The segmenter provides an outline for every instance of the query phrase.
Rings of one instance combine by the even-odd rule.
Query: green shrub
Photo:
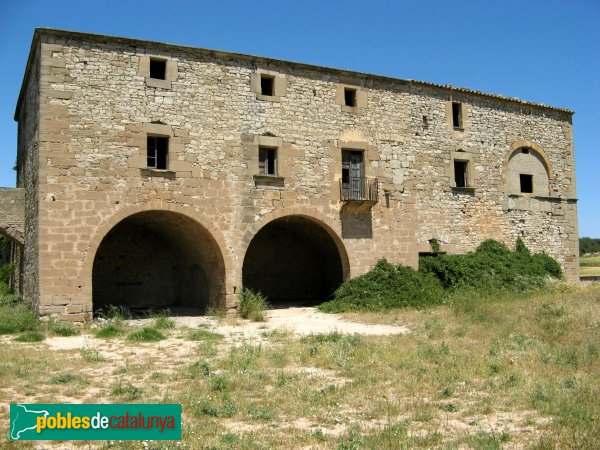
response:
[[[517,251],[511,252],[504,244],[491,240],[486,240],[474,252],[458,255],[447,255],[425,256],[420,258],[420,272],[434,275],[441,283],[445,289],[453,290],[461,288],[475,288],[482,291],[486,290],[503,289],[514,291],[525,291],[543,287],[546,283],[547,277],[562,278],[562,271],[559,264],[553,259],[544,253],[532,255],[521,239],[517,243]]]
[[[141,329],[134,331],[129,334],[127,338],[129,341],[140,342],[154,342],[159,341],[165,339],[165,336],[154,328],[145,327]]]
[[[265,312],[268,308],[268,304],[265,298],[260,292],[256,293],[247,288],[243,288],[240,296],[239,313],[240,317],[253,321],[258,322],[265,320]]]
[[[45,336],[42,334],[38,332],[32,331],[28,331],[14,338],[15,341],[22,342],[39,342],[44,340]]]
[[[22,303],[10,303],[6,304],[0,304],[0,334],[16,333],[20,332],[36,330],[39,324],[38,320],[29,306]]]
[[[510,249],[504,244],[500,242],[496,241],[492,239],[488,239],[484,241],[477,247],[476,252],[479,253],[497,255],[507,255],[510,253]]]
[[[445,294],[439,283],[433,275],[421,273],[409,267],[392,264],[381,258],[370,272],[354,278],[343,284],[337,289],[332,300],[324,303],[319,306],[322,311],[336,313],[348,311],[376,311],[402,307],[415,307],[420,308],[441,303],[445,299]]]

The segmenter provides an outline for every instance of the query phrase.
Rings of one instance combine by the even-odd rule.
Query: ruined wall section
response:
[[[23,234],[23,240],[22,267],[20,271],[22,278],[19,283],[19,287],[24,299],[37,310],[39,306],[39,280],[40,274],[39,251],[39,229],[38,225],[39,215],[39,140],[40,126],[39,122],[40,114],[40,82],[41,72],[39,47],[32,49],[32,59],[22,92],[16,115],[19,124],[17,148],[17,187],[24,189]]]
[[[22,279],[24,232],[25,216],[25,192],[23,188],[0,188],[0,234],[6,236],[8,240],[5,248],[0,248],[0,265],[8,263],[14,264],[15,269],[12,273],[9,280],[9,287],[14,293],[22,294]]]

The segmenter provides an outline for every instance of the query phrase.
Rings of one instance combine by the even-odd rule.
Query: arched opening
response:
[[[273,307],[282,307],[294,305],[314,305],[328,299],[343,280],[344,275],[342,258],[346,255],[341,255],[335,240],[325,228],[313,220],[300,216],[288,216],[274,220],[266,225],[254,236],[245,255],[243,267],[243,283],[245,287],[262,293]]]
[[[549,195],[549,176],[548,169],[545,159],[535,149],[528,147],[522,147],[513,151],[509,158],[507,172],[507,192],[514,194],[521,194],[519,193],[534,194],[540,196],[545,196]]]
[[[169,211],[152,210],[134,214],[122,220],[107,233],[101,242],[95,255],[92,272],[93,306],[95,311],[110,305],[123,306],[134,312],[147,310],[168,308],[174,313],[203,314],[209,306],[218,306],[224,283],[224,262],[217,244],[210,234],[202,225],[185,215]]]

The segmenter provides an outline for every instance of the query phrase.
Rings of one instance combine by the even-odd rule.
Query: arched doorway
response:
[[[342,244],[335,241],[335,236],[317,221],[301,216],[287,216],[272,221],[260,229],[251,241],[246,253],[243,266],[243,283],[246,288],[261,292],[272,306],[277,307],[296,305],[310,305],[319,303],[329,298],[344,279],[343,260],[347,255],[341,255],[338,246]]]
[[[115,225],[104,237],[99,246],[94,259],[92,274],[92,291],[94,311],[112,305],[123,306],[133,311],[170,308],[173,313],[203,314],[209,306],[217,306],[221,297],[224,280],[224,264],[222,255],[214,239],[204,227],[194,220],[182,214],[169,211],[153,210],[132,214]]]

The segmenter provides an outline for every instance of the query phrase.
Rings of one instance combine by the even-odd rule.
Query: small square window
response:
[[[260,76],[261,94],[267,96],[273,96],[275,95],[274,90],[275,80],[274,76],[264,75],[266,74],[261,74]]]
[[[154,59],[150,58],[150,78],[162,80],[166,80],[166,65],[167,61],[159,59]]]
[[[520,174],[520,189],[521,193],[533,193],[533,175],[527,174]]]
[[[524,154],[528,154],[530,153],[529,148],[522,148],[522,153]]]
[[[453,127],[456,128],[463,128],[462,106],[462,104],[458,102],[452,102],[452,113]]]
[[[259,175],[276,176],[277,174],[277,160],[276,162],[277,151],[275,148],[259,147]]]
[[[455,187],[461,188],[468,187],[468,161],[454,160],[454,167]]]
[[[345,106],[352,107],[356,107],[357,105],[357,91],[356,89],[348,88],[344,88],[344,102]]]
[[[162,170],[167,170],[168,152],[168,138],[166,137],[148,136],[147,141],[147,167]]]

